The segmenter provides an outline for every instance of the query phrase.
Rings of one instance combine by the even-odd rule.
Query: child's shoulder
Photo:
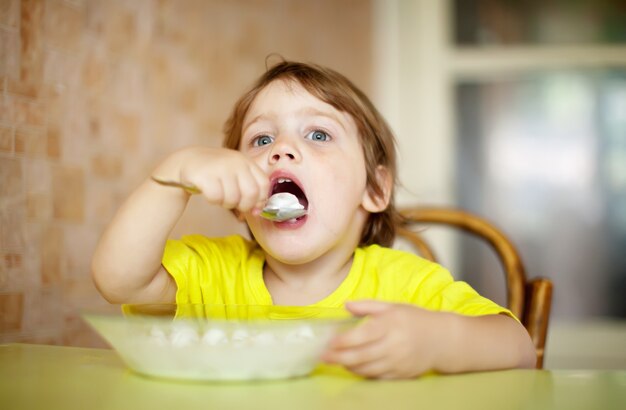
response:
[[[395,268],[402,267],[411,268],[411,270],[424,270],[445,269],[436,263],[410,252],[398,249],[385,247],[375,244],[359,248],[363,253],[363,257],[364,263],[374,265],[391,267]]]
[[[455,280],[446,268],[434,262],[407,251],[373,245],[361,248],[360,255],[355,255],[354,266],[356,270],[362,272],[363,276],[373,279],[381,289],[387,290],[382,294],[398,296],[400,301],[415,301],[414,296],[420,291],[422,296],[427,295],[435,289],[439,289]]]

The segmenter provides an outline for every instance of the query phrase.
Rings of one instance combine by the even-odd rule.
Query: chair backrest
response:
[[[526,277],[523,264],[519,254],[510,240],[498,229],[491,223],[482,218],[463,210],[448,208],[434,208],[418,207],[404,209],[400,211],[404,219],[398,228],[398,234],[409,241],[416,249],[421,256],[431,260],[436,261],[435,253],[416,231],[415,227],[435,224],[459,229],[486,241],[495,252],[501,263],[506,276],[507,292],[507,306],[521,321],[528,331],[535,346],[537,354],[537,368],[543,368],[544,354],[552,296],[552,282],[544,278],[536,278],[529,281]]]

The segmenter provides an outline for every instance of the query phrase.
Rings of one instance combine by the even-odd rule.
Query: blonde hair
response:
[[[257,81],[236,103],[230,116],[224,126],[225,137],[223,146],[232,149],[238,149],[241,138],[243,121],[252,103],[260,91],[275,80],[295,81],[315,97],[331,105],[338,110],[350,114],[357,125],[366,164],[367,188],[372,195],[383,198],[386,193],[377,178],[377,168],[382,165],[391,176],[394,187],[397,177],[396,164],[395,141],[392,131],[384,119],[365,94],[344,76],[333,70],[318,65],[287,61],[282,61],[269,68]],[[370,214],[361,235],[360,246],[378,244],[384,246],[391,246],[395,237],[395,227],[398,215],[394,202],[392,186],[389,204],[383,212]]]

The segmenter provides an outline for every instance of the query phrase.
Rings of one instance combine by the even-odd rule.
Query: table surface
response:
[[[11,344],[0,346],[0,408],[5,409],[136,409],[140,408],[161,409],[231,409],[244,408],[267,409],[404,409],[454,409],[626,409],[626,371],[570,370],[562,371],[514,370],[447,376],[431,376],[409,381],[378,381],[354,379],[321,374],[292,380],[245,382],[188,382],[157,379],[141,376],[128,369],[114,351],[105,349],[93,349],[41,345]]]

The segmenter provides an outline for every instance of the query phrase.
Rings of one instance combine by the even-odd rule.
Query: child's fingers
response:
[[[392,373],[392,366],[390,362],[384,358],[382,358],[372,361],[363,363],[355,366],[346,366],[350,371],[359,375],[369,378],[381,378],[381,376],[387,375]]]
[[[384,344],[380,342],[380,339],[351,348],[345,349],[330,349],[324,354],[323,359],[328,362],[342,365],[348,367],[358,366],[377,360],[386,355]]]
[[[237,209],[241,210],[243,212],[248,212],[257,204],[260,190],[260,188],[256,180],[251,173],[247,171],[238,176],[238,186],[242,194],[240,197],[240,201],[237,205]]]
[[[211,181],[201,181],[203,182],[195,185],[201,190],[202,194],[207,200],[209,203],[216,204],[221,204],[224,194],[221,182],[217,180]]]
[[[373,300],[364,300],[360,301],[354,301],[346,303],[346,309],[356,316],[363,316],[372,315],[384,312],[393,306],[392,304],[384,302]]]
[[[236,208],[239,203],[241,199],[241,193],[238,182],[236,176],[227,176],[220,179],[223,195],[221,202],[222,207],[229,209]]]
[[[268,197],[270,187],[270,183],[268,175],[259,167],[255,164],[251,162],[249,169],[259,188],[258,197],[258,203],[262,208]]]
[[[366,321],[355,328],[342,333],[333,340],[330,345],[331,349],[338,349],[336,350],[354,348],[371,343],[380,341],[386,334],[385,327],[380,323],[376,321]]]

